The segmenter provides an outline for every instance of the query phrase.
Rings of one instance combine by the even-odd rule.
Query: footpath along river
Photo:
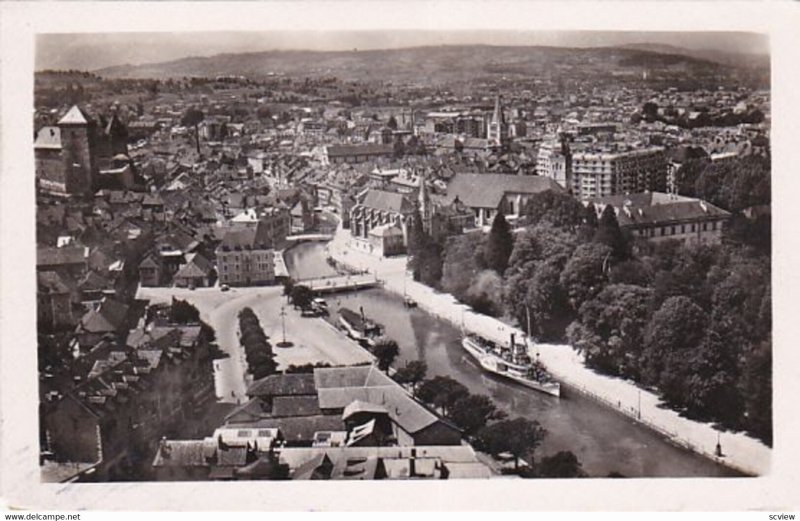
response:
[[[347,307],[357,311],[362,306],[368,317],[385,325],[387,335],[398,342],[400,350],[399,366],[410,360],[424,360],[428,366],[428,377],[439,375],[450,376],[463,384],[473,393],[487,395],[512,417],[521,416],[537,420],[549,431],[545,441],[537,451],[537,457],[553,454],[561,450],[569,450],[575,453],[590,476],[603,477],[614,471],[629,477],[709,477],[740,476],[736,472],[691,452],[673,445],[659,435],[613,410],[567,388],[561,399],[551,397],[484,373],[460,347],[460,331],[450,324],[420,309],[406,309],[401,297],[380,289],[339,294],[328,298],[332,319],[337,318],[339,307]],[[285,252],[287,268],[295,280],[332,275],[336,272],[326,263],[323,243],[303,243]]]

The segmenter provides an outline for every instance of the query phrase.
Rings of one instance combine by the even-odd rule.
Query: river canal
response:
[[[400,350],[399,366],[410,360],[423,360],[428,366],[428,377],[443,375],[451,377],[462,383],[473,393],[487,395],[511,417],[522,416],[537,420],[549,431],[545,441],[537,451],[537,457],[553,454],[561,450],[569,450],[575,453],[590,476],[605,476],[614,471],[629,477],[707,477],[736,476],[740,474],[698,455],[669,443],[659,435],[622,415],[568,388],[560,400],[484,373],[460,347],[460,332],[450,324],[420,309],[405,309],[401,297],[379,288],[357,292],[345,293],[328,298],[332,318],[336,319],[340,306],[358,310],[362,305],[367,316],[385,326],[387,336],[398,342]],[[325,260],[323,243],[303,243],[286,252],[287,268],[296,280],[335,273]]]

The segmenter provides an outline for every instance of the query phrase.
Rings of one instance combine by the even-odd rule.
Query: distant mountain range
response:
[[[271,51],[217,55],[206,57],[190,57],[159,63],[107,67],[93,72],[107,78],[168,78],[200,76],[239,75],[251,77],[263,77],[273,74],[316,77],[333,76],[348,80],[378,79],[392,81],[416,78],[429,82],[462,81],[499,74],[507,76],[541,74],[554,64],[600,68],[617,67],[648,67],[725,68],[743,65],[741,56],[737,60],[716,51],[691,51],[663,45],[642,44],[618,47],[580,48],[470,45],[466,46],[434,46],[384,50],[344,51]]]
[[[755,68],[760,67],[769,67],[770,60],[768,55],[756,53],[733,53],[710,49],[701,49],[693,50],[665,44],[645,43],[631,44],[619,46],[619,48],[632,49],[663,54],[680,55],[708,61],[730,66]]]

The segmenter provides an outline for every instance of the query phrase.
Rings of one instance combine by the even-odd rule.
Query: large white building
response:
[[[663,147],[633,148],[627,149],[617,145],[607,146],[593,146],[584,149],[572,150],[569,144],[563,142],[558,138],[552,136],[542,142],[537,153],[536,170],[537,175],[552,179],[575,196],[582,199],[648,191],[663,191],[667,190],[668,161]]]
[[[648,148],[614,152],[590,151],[575,152],[572,156],[571,183],[569,183],[573,194],[582,199],[648,191],[662,191],[666,190],[667,163],[663,147],[650,147]]]
[[[568,149],[555,139],[550,139],[541,143],[537,156],[536,167],[536,174],[540,176],[549,178],[555,181],[562,187],[570,190],[572,181],[572,164]]]
[[[611,205],[614,209],[620,228],[629,230],[633,236],[647,239],[653,242],[659,242],[667,240],[677,240],[685,242],[721,243],[723,225],[730,219],[730,213],[700,199],[658,192],[641,193],[594,198],[584,203],[593,205],[599,218],[606,206]]]
[[[255,227],[235,228],[228,231],[216,251],[218,275],[220,285],[243,286],[270,284],[275,281],[274,250],[270,227],[262,221]]]

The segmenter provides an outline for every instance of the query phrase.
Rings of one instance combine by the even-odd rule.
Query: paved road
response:
[[[203,288],[192,290],[177,288],[139,288],[137,298],[160,302],[169,303],[173,297],[188,301],[197,307],[203,320],[215,329],[218,345],[229,357],[214,361],[216,395],[221,401],[236,403],[246,400],[246,390],[249,383],[243,348],[239,345],[238,314],[244,307],[251,307],[257,315],[266,334],[270,338],[279,368],[309,363],[326,362],[332,365],[348,365],[372,362],[372,355],[320,318],[301,317],[300,313],[286,304],[281,287],[264,287],[232,288],[227,293],[214,288]],[[275,346],[284,338],[280,313],[283,306],[286,337],[293,345],[287,349]]]

